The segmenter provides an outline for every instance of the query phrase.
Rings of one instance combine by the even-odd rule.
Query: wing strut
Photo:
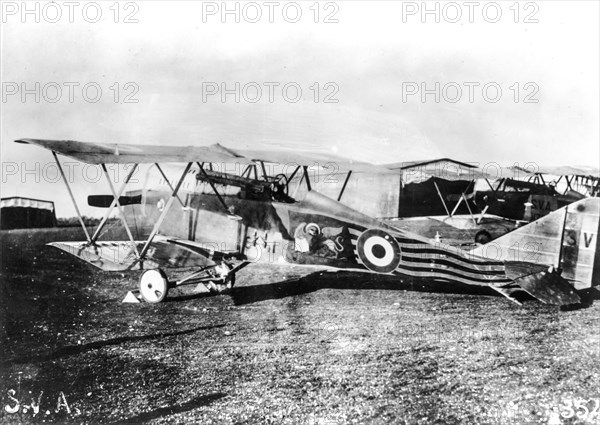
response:
[[[293,172],[288,178],[288,182],[291,182],[292,180],[300,169],[302,167],[298,166],[297,166]]]
[[[93,245],[99,237],[100,233],[108,219],[112,211],[116,205],[116,202],[123,192],[126,186],[130,180],[137,168],[138,164],[134,164],[133,168],[127,176],[126,179],[120,188],[117,197],[116,197],[113,189],[113,201],[108,209],[89,242],[90,245]],[[112,185],[109,178],[107,173],[107,177],[112,190]]]
[[[568,215],[568,206],[569,205],[565,206],[565,210],[563,222],[561,232],[561,237],[559,247],[558,257],[557,264],[556,268],[561,271],[562,255],[564,241],[565,231]]]
[[[304,175],[306,182],[307,190],[310,192],[312,189],[309,177],[308,170],[308,166],[304,166],[303,165]]]
[[[479,216],[476,221],[476,225],[477,223],[479,225],[484,217],[489,207],[489,205],[485,205],[484,209],[483,209],[479,215]]]
[[[162,212],[154,226],[152,231],[148,238],[139,255],[140,259],[143,259],[152,241],[156,235],[170,208],[188,172],[192,165],[192,162],[189,162],[186,167],[174,189]]]
[[[306,184],[307,190],[309,193],[312,189],[309,177],[308,171],[308,167],[306,166],[302,166],[303,173],[302,174],[294,191],[293,198],[296,198],[296,196],[300,188],[303,181],[306,180]],[[295,176],[297,170],[294,173]],[[291,182],[291,179],[287,180]]]
[[[196,164],[199,166],[200,170],[204,177],[211,187],[216,196],[228,215],[232,215],[231,214],[227,205],[222,197],[218,192],[211,179],[208,175],[204,169],[203,164],[199,163]]]
[[[569,190],[574,190],[572,186],[573,181],[577,182],[577,176],[572,176],[570,181],[568,177],[568,176],[565,176],[565,179],[567,183],[567,190],[566,188],[565,193]]]
[[[469,190],[474,181],[471,181],[464,191],[461,194],[458,201],[449,215],[449,217],[453,217],[462,202],[464,201],[467,208],[469,212],[469,214],[474,223],[478,224],[477,220],[474,216],[472,211],[469,205],[468,200],[466,194]]]
[[[500,179],[500,181],[496,187],[495,189],[488,179],[488,178],[483,179],[485,180],[487,184],[490,188],[495,197],[497,198],[497,196],[496,195],[498,190],[504,181],[505,180],[504,178]]]
[[[103,163],[101,166],[103,170],[110,188],[112,194],[114,198],[113,202],[111,206],[110,210],[105,217],[107,217],[111,210],[116,207],[122,222],[129,238],[132,243],[133,250],[137,258],[139,258],[139,254],[137,249],[136,244],[126,220],[126,219],[119,201],[119,196],[120,196],[136,168],[137,168],[137,164],[135,164],[132,170],[127,177],[124,183],[120,189],[119,194],[116,193],[114,186],[110,178],[105,164]],[[99,226],[94,235],[96,239],[101,229],[101,226]],[[96,240],[93,238],[91,242],[92,243]],[[103,221],[102,226],[107,221]]]
[[[162,169],[158,163],[155,163],[155,165],[161,174],[164,179],[166,183],[172,191],[174,190],[170,182],[166,176]],[[175,196],[183,208],[186,208],[186,206],[178,195]]]
[[[56,152],[52,151],[54,157],[63,180],[64,181],[74,206],[80,223],[86,236],[87,241],[91,243],[91,239],[86,227],[76,201],[74,197],[71,189],[62,167],[58,158]]]
[[[495,189],[488,179],[489,178],[484,178],[485,181],[490,188],[491,190],[491,194],[493,197],[495,202],[496,202],[500,199],[498,199],[498,194],[497,194],[500,188],[500,187],[505,180],[504,178],[500,179],[499,183],[497,185]],[[483,218],[489,206],[489,202],[486,202],[486,204],[478,220],[478,224]]]
[[[292,196],[295,199],[305,177],[304,172],[300,175],[300,178],[294,190],[294,192]],[[291,182],[291,179],[290,180]]]
[[[263,177],[265,181],[269,181],[269,180],[266,168],[264,162],[265,161],[259,161],[260,167],[261,165],[261,170]]]
[[[437,184],[434,177],[434,182],[433,182],[439,197],[441,201],[448,216],[451,216],[444,199]]]
[[[251,178],[250,175],[252,171],[253,164],[248,164],[244,169],[241,174],[241,177]]]
[[[96,229],[91,237],[85,225],[80,211],[60,162],[55,151],[51,151],[56,162],[62,178],[66,186],[76,211],[79,221],[86,236],[87,241],[87,245],[94,245],[97,240],[109,217],[115,207],[118,209],[120,217],[128,235],[129,239],[132,243],[135,254],[139,259],[139,256],[133,236],[124,216],[119,200],[119,198],[123,192],[137,168],[139,164],[134,164],[131,170],[128,174],[125,180],[119,189],[118,194],[116,191],[108,173],[107,166],[103,163],[101,165],[103,172],[106,178],[113,196],[113,201]]]
[[[346,188],[348,182],[352,173],[352,170],[349,170],[346,177],[342,187],[339,194],[337,198],[337,200],[339,203],[341,199]]]

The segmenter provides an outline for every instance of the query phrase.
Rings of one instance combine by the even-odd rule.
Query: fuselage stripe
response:
[[[429,262],[433,261],[450,265],[455,265],[458,267],[466,268],[466,270],[481,271],[495,273],[504,273],[505,268],[503,264],[499,265],[486,265],[469,263],[463,259],[457,259],[450,256],[446,257],[445,254],[429,253],[407,253],[406,251],[402,251],[402,260],[409,262]]]
[[[444,278],[453,281],[458,281],[464,283],[486,286],[490,286],[491,283],[508,283],[512,280],[505,278],[498,279],[493,276],[487,279],[483,278],[478,279],[470,277],[460,273],[454,272],[450,270],[432,270],[429,268],[404,266],[402,265],[396,269],[394,273],[403,274],[410,276],[421,277]]]
[[[444,259],[438,258],[434,260],[427,258],[410,257],[403,254],[401,257],[401,264],[405,264],[409,265],[413,264],[418,265],[426,265],[433,268],[439,268],[445,270],[450,267],[459,271],[476,275],[498,275],[503,276],[505,275],[504,268],[496,270],[488,270],[476,268],[472,265],[464,265],[457,263],[453,260],[449,259]]]

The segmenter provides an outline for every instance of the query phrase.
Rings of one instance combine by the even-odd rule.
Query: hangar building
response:
[[[43,228],[56,226],[56,220],[54,203],[50,201],[19,197],[10,197],[0,199],[0,230],[28,228]]]
[[[407,162],[380,165],[392,172],[379,174],[353,173],[345,186],[341,201],[350,207],[371,216],[383,218],[391,218],[436,215],[446,215],[458,199],[459,195],[471,187],[478,174],[476,166],[447,158]],[[346,178],[346,174],[336,173],[322,176],[318,179],[312,178],[312,183],[316,190],[336,200]],[[456,212],[459,214],[467,214],[468,210],[463,203]]]

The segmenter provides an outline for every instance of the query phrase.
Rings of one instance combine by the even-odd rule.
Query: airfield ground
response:
[[[54,422],[65,423],[278,423],[303,424],[374,423],[414,424],[491,423],[599,423],[590,413],[600,404],[600,298],[588,293],[586,309],[564,310],[529,299],[520,307],[484,289],[458,287],[430,282],[402,282],[368,275],[348,274],[314,274],[303,278],[304,270],[251,266],[239,273],[237,287],[233,295],[195,296],[190,288],[171,292],[167,302],[159,305],[120,303],[127,290],[136,286],[137,273],[110,274],[97,271],[57,250],[42,245],[48,241],[77,238],[77,230],[1,232],[1,314],[0,389],[2,393],[1,424]],[[41,409],[36,416],[30,406],[32,396]]]

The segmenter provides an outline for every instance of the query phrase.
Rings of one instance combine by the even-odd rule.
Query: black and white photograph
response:
[[[600,4],[597,0],[402,1],[398,0],[198,1],[136,0],[0,1],[0,165],[0,424],[398,424],[402,425],[457,424],[600,424]]]

